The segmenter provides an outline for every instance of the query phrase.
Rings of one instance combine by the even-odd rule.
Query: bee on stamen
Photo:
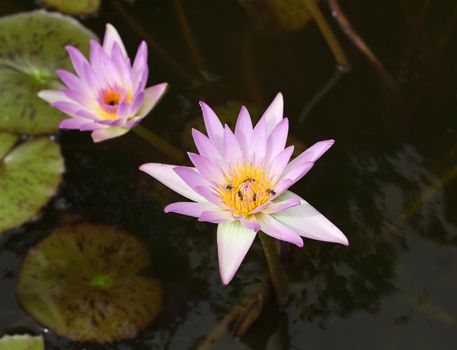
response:
[[[240,191],[238,191],[237,194],[241,201],[243,201],[243,193]]]
[[[248,182],[249,183],[256,182],[255,179],[251,178],[248,178],[242,181],[244,183]]]
[[[268,189],[267,188],[266,193],[271,196],[275,196],[276,194],[276,192],[274,190]]]
[[[226,190],[231,191],[233,188],[234,187],[230,184],[227,184],[226,189]]]
[[[252,201],[255,202],[257,198],[257,194],[255,192],[252,197]]]

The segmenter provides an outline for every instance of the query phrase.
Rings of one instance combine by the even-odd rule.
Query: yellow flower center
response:
[[[126,91],[122,88],[116,85],[114,85],[100,90],[98,96],[98,100],[100,113],[99,113],[102,120],[116,120],[119,118],[118,113],[118,107],[121,101],[125,98],[125,102],[130,103],[132,102],[132,94]]]
[[[220,197],[227,207],[236,216],[247,216],[253,213],[255,209],[271,200],[272,197],[276,194],[272,187],[272,184],[267,173],[262,166],[256,166],[248,163],[231,169],[225,177],[225,183],[219,186],[219,191]]]
[[[122,95],[119,91],[115,91],[109,90],[104,94],[103,99],[104,104],[111,106],[115,106],[118,105],[122,97]]]

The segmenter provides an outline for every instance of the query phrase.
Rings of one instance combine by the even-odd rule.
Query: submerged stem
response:
[[[316,22],[322,34],[326,40],[340,68],[344,70],[349,69],[349,63],[347,58],[342,48],[333,32],[330,27],[328,23],[322,14],[319,7],[316,2],[316,0],[304,0],[308,8]]]
[[[262,232],[259,232],[259,234],[266,258],[268,263],[270,275],[273,286],[275,290],[276,297],[278,304],[282,306],[286,304],[288,300],[288,293],[287,282],[284,270],[280,261],[278,253],[275,246],[275,241],[271,238]]]
[[[183,152],[166,141],[157,135],[140,124],[139,124],[132,129],[136,134],[143,138],[143,139],[169,156],[174,160],[178,162],[183,160],[184,156]]]

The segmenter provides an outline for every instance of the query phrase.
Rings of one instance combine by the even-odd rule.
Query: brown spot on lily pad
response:
[[[54,194],[60,183],[64,168],[64,164],[59,145],[44,137],[16,144],[18,137],[11,134],[0,132],[0,233],[22,224],[36,215]]]
[[[57,334],[65,336],[73,340],[106,343],[134,337],[158,316],[162,305],[162,289],[159,281],[139,274],[150,262],[148,251],[135,237],[110,226],[82,224],[81,225],[64,227],[58,229],[30,250],[23,263],[17,283],[17,296],[24,309],[37,321]]]
[[[58,88],[61,84],[54,70],[59,68],[72,70],[72,66],[65,49],[65,45],[72,45],[80,49],[84,54],[88,53],[90,39],[95,38],[94,34],[71,17],[39,10],[30,12],[17,14],[0,18],[0,104],[2,108],[0,112],[0,130],[31,135],[51,133],[57,130],[59,123],[64,117],[61,112],[51,107],[36,95],[40,90]]]

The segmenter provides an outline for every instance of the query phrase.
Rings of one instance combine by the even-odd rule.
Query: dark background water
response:
[[[336,138],[336,144],[294,189],[333,221],[349,237],[349,248],[307,240],[303,249],[287,247],[292,301],[282,310],[271,303],[241,340],[223,334],[214,349],[457,349],[457,201],[455,176],[457,172],[457,3],[452,0],[371,0],[339,0],[351,23],[390,73],[397,88],[389,87],[363,55],[347,39],[330,14],[326,0],[321,6],[347,53],[352,67],[311,109],[309,103],[336,73],[335,61],[314,22],[296,31],[281,30],[262,18],[262,11],[246,11],[237,1],[181,0],[199,56],[192,55],[176,9],[177,0],[137,0],[133,6],[126,2],[105,0],[98,16],[81,19],[83,23],[101,36],[106,22],[116,25],[131,54],[145,35],[150,42],[150,83],[168,81],[172,89],[143,124],[184,150],[190,145],[190,123],[200,115],[197,101],[204,100],[216,107],[235,101],[262,112],[279,90],[285,95],[285,113],[291,120],[291,135],[305,146],[324,138]],[[65,131],[56,137],[62,146],[67,170],[58,192],[37,219],[0,237],[0,334],[22,331],[45,335],[48,349],[194,349],[238,302],[262,281],[266,268],[259,242],[255,243],[230,286],[221,285],[217,268],[215,225],[198,223],[192,218],[162,214],[162,207],[178,197],[136,169],[144,162],[171,162],[132,133],[102,144],[93,144],[88,134]],[[157,321],[133,340],[107,345],[79,344],[47,332],[22,312],[16,301],[13,288],[21,260],[29,248],[61,224],[87,222],[115,225],[137,235],[150,249],[153,260],[149,273],[163,282],[165,297],[163,312]],[[0,15],[30,10],[37,7],[32,0],[0,0]]]

